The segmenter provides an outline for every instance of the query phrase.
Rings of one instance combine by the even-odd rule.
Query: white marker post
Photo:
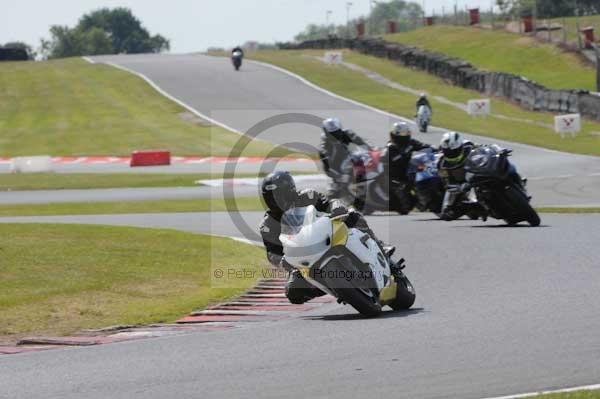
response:
[[[343,53],[341,52],[326,52],[324,58],[326,63],[328,64],[337,65],[342,63],[343,61]]]
[[[19,157],[11,159],[10,170],[11,173],[43,173],[52,172],[53,168],[52,162],[52,158],[49,156],[35,156],[33,157]]]
[[[488,116],[491,112],[491,103],[489,99],[479,99],[477,100],[469,100],[467,106],[467,111],[470,116]]]
[[[561,138],[564,138],[566,134],[570,134],[574,138],[576,137],[577,133],[581,131],[581,114],[570,114],[568,115],[555,116],[555,131],[561,135]]]

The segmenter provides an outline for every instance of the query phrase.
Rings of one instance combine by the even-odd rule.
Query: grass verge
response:
[[[178,200],[101,203],[76,203],[33,205],[0,205],[0,217],[37,216],[84,215],[135,214],[152,213],[182,213],[205,212],[225,212],[229,210],[226,201],[222,199],[199,199],[195,200]],[[235,199],[235,205],[238,211],[261,211],[266,210],[259,197],[243,197]],[[600,208],[538,208],[537,211],[541,213],[580,214],[600,213]]]
[[[251,54],[252,58],[279,66],[289,70],[330,91],[383,110],[410,117],[415,111],[416,96],[386,86],[371,80],[362,73],[353,71],[341,66],[329,66],[314,58],[323,55],[323,51],[309,50],[305,51],[260,51]],[[472,118],[465,112],[454,107],[432,99],[434,109],[433,124],[454,130],[568,152],[600,156],[600,124],[584,120],[582,132],[574,139],[562,139],[550,128],[533,123],[502,119],[494,117],[482,118]],[[346,60],[371,70],[395,82],[419,91],[426,91],[432,96],[441,96],[455,102],[466,103],[467,99],[479,98],[481,94],[449,85],[442,80],[422,72],[411,70],[390,61],[355,53],[346,52]],[[553,126],[553,115],[526,111],[506,101],[493,99],[492,112],[510,117],[524,119]]]
[[[0,205],[0,217],[33,216],[74,215],[97,215],[120,214],[167,213],[206,212],[221,212],[228,211],[227,201],[221,199],[196,199],[192,200],[135,201],[117,202],[83,203],[65,203],[25,205]],[[264,210],[261,200],[257,197],[235,198],[235,205],[239,211],[255,211]]]
[[[211,174],[133,174],[125,173],[103,174],[64,174],[42,173],[40,174],[0,174],[0,191],[47,190],[78,189],[130,188],[175,187],[189,187],[196,186],[195,181],[207,179],[223,179],[232,178],[232,174],[223,174],[219,173]],[[244,174],[236,173],[235,178],[252,177],[257,177],[259,174]],[[295,172],[297,176],[303,172]]]
[[[545,207],[536,209],[540,213],[546,213],[569,214],[581,214],[600,213],[600,208],[592,208],[594,207],[588,208],[566,208],[562,207],[558,208],[554,207]]]
[[[600,399],[600,390],[593,391],[579,391],[566,393],[562,393],[542,395],[535,396],[534,398],[541,399]]]
[[[393,41],[414,46],[466,60],[476,67],[483,70],[510,73],[536,81],[549,88],[558,89],[583,89],[595,91],[595,70],[582,62],[576,55],[562,51],[555,45],[541,43],[533,38],[503,31],[441,25],[437,25],[409,32],[385,36],[386,40]]]
[[[186,110],[162,96],[141,79],[131,74],[106,65],[91,65],[80,59],[73,58],[46,62],[9,62],[0,64],[0,155],[9,157],[34,154],[117,156],[129,155],[133,150],[160,148],[170,149],[175,155],[218,156],[228,156],[236,141],[248,139],[218,127],[208,126],[187,114]],[[275,148],[266,142],[250,141],[243,155],[249,156],[265,156]],[[284,155],[286,151],[276,150],[272,156]]]
[[[26,335],[66,335],[85,328],[99,328],[114,325],[171,322],[193,310],[241,293],[255,282],[255,278],[240,278],[235,281],[235,287],[211,289],[211,269],[245,268],[258,271],[265,264],[263,251],[256,247],[225,239],[166,230],[97,226],[61,225],[0,225],[0,254],[2,261],[0,272],[0,342],[9,343]]]

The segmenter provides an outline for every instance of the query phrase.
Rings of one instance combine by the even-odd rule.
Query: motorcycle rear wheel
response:
[[[360,313],[365,316],[370,317],[378,316],[382,311],[382,306],[379,298],[379,294],[373,289],[366,287],[361,287],[360,283],[351,279],[338,278],[327,281],[327,286],[334,290],[340,300],[350,305]],[[324,269],[325,275],[343,275],[349,271],[342,267],[339,263],[334,261],[327,265]]]

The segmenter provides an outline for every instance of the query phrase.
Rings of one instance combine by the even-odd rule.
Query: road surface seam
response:
[[[600,390],[600,384],[596,384],[594,385],[589,385],[569,388],[553,390],[550,390],[535,392],[519,394],[505,396],[484,398],[487,399],[516,399],[532,397],[536,397],[540,395],[544,395],[564,393],[569,393],[579,391],[589,391]]]

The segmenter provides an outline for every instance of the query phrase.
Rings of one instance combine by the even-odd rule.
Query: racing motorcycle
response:
[[[348,304],[365,316],[372,317],[381,313],[384,306],[389,306],[395,310],[406,310],[412,307],[415,301],[415,291],[411,283],[399,267],[391,268],[390,258],[393,253],[385,254],[370,236],[354,228],[348,228],[344,222],[345,215],[333,218],[318,212],[313,205],[306,207],[292,208],[283,215],[281,221],[282,228],[280,237],[286,262],[300,272],[311,285],[337,298],[338,302]]]
[[[353,169],[353,179],[349,189],[354,199],[352,205],[363,214],[368,215],[376,211],[395,211],[402,215],[408,214],[414,207],[415,201],[411,186],[404,182],[392,182],[393,188],[389,186],[387,177],[384,171],[383,163],[381,161],[382,152],[378,149],[372,149],[368,151],[361,149],[351,154],[350,158]]]
[[[526,189],[526,182],[518,178],[515,168],[508,159],[513,150],[499,148],[495,145],[486,145],[475,149],[470,154],[465,165],[467,184],[466,189],[474,189],[478,202],[487,210],[492,217],[504,220],[510,225],[514,225],[524,220],[534,227],[539,226],[541,222],[540,217],[530,204],[530,197]]]
[[[242,53],[239,51],[234,51],[232,54],[232,62],[236,71],[239,71],[242,65],[242,61],[243,57]]]
[[[420,105],[418,109],[416,119],[416,123],[421,133],[426,133],[431,120],[431,110],[428,106],[424,105]]]
[[[441,214],[445,191],[444,183],[438,172],[439,159],[443,156],[439,153],[435,153],[432,149],[426,149],[413,154],[409,165],[408,176],[409,180],[413,182],[416,200],[416,207],[422,212],[430,211],[438,216]]]

